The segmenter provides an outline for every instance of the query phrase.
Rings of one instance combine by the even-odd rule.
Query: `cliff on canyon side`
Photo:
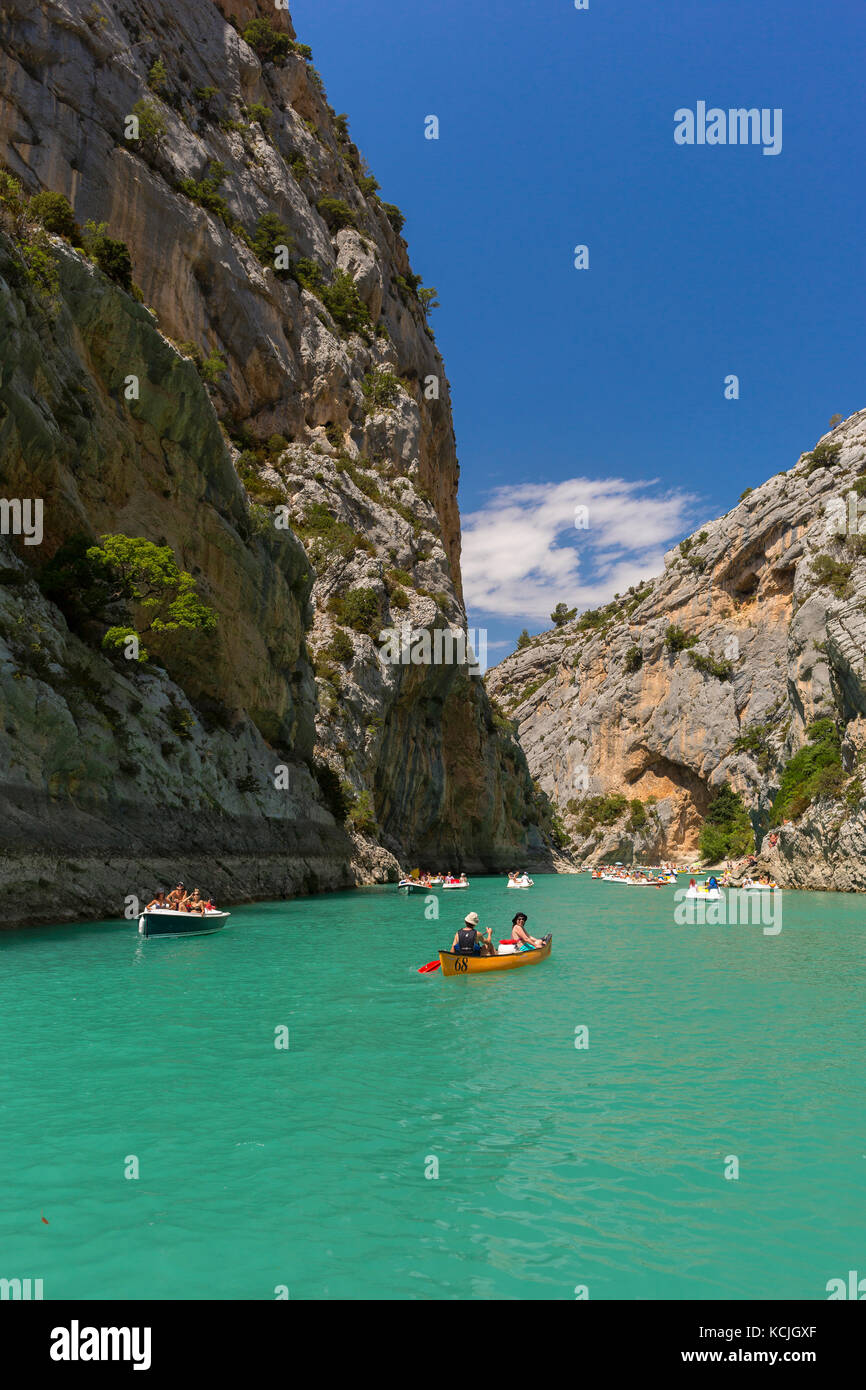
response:
[[[745,494],[728,514],[703,526],[667,555],[664,572],[607,604],[534,638],[487,674],[487,687],[505,715],[514,720],[532,772],[559,810],[573,853],[587,863],[695,858],[709,807],[726,783],[748,810],[760,862],[782,885],[834,889],[866,888],[866,792],[866,517],[866,410],[832,430],[793,466]]]
[[[523,752],[493,709],[470,659],[420,664],[381,660],[377,639],[382,629],[464,630],[455,445],[447,380],[428,320],[431,295],[411,269],[400,210],[383,199],[284,9],[247,2],[59,0],[37,7],[11,0],[0,11],[0,160],[6,171],[0,204],[0,481],[5,499],[42,499],[45,531],[40,546],[4,533],[0,584],[0,670],[3,848],[0,913],[6,922],[118,913],[124,896],[171,877],[196,877],[221,897],[268,896],[393,877],[400,862],[441,862],[473,868],[547,860],[544,799],[533,785]],[[104,648],[106,614],[83,616],[58,584],[58,558],[107,534],[145,539],[169,551],[216,619],[211,630],[181,626],[148,634],[146,662]],[[69,200],[69,227],[49,193]]]

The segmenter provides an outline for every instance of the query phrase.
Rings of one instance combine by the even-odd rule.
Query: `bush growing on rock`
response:
[[[367,833],[373,831],[377,824],[371,793],[365,788],[357,796],[349,812],[348,819],[355,830],[361,833]]]
[[[391,203],[383,203],[382,206],[384,212],[394,231],[399,235],[402,231],[405,224],[405,216],[402,212],[399,207]]]
[[[336,596],[331,600],[330,606],[331,610],[342,624],[364,634],[373,636],[378,634],[381,624],[380,598],[377,592],[370,588],[362,587],[348,590],[344,594]]]
[[[665,645],[670,654],[675,654],[694,646],[698,643],[698,637],[689,635],[681,628],[673,624],[668,627],[665,638]]]
[[[556,605],[550,616],[555,626],[559,627],[564,625],[573,619],[576,616],[577,608],[568,609],[565,603],[561,602]]]
[[[320,199],[317,205],[317,209],[329,228],[332,234],[343,228],[354,228],[358,225],[355,213],[344,200],[326,196]]]
[[[77,241],[81,235],[74,217],[72,208],[67,198],[62,194],[46,191],[36,194],[30,201],[29,211],[42,225],[47,232],[64,237],[71,241]]]
[[[288,35],[276,29],[268,18],[257,17],[251,20],[242,31],[241,37],[255,53],[261,62],[279,64],[284,62],[295,49],[295,45]]]
[[[325,287],[319,292],[321,299],[337,326],[348,334],[358,333],[368,337],[371,326],[370,314],[367,306],[360,298],[352,277],[346,271],[339,271],[336,276],[332,285]]]
[[[825,770],[834,770],[841,774],[841,743],[839,733],[832,719],[824,717],[814,722],[806,731],[808,743],[796,753],[785,767],[778,791],[773,802],[770,816],[771,824],[776,825],[787,819],[795,819],[805,811],[818,792],[819,785],[828,786],[827,779],[819,777]]]
[[[368,412],[372,413],[376,410],[387,410],[395,407],[400,395],[401,383],[398,377],[387,369],[379,368],[370,371],[364,376],[361,385],[367,404]]]
[[[107,235],[105,223],[96,223],[90,220],[86,223],[83,235],[83,242],[86,252],[104,274],[128,293],[133,293],[131,256],[124,242],[112,238]]]
[[[829,587],[836,598],[841,599],[847,597],[850,591],[850,577],[853,566],[853,562],[838,561],[828,554],[822,554],[815,557],[811,563],[812,572],[818,585],[822,587]]]
[[[801,468],[803,476],[807,478],[818,469],[832,467],[837,463],[841,448],[841,444],[834,444],[822,442],[815,449],[805,455]]]
[[[335,518],[323,503],[315,502],[306,507],[303,515],[293,523],[295,531],[306,542],[316,542],[323,559],[335,558],[350,559],[358,549],[372,550],[372,544],[364,538],[358,536],[348,524]]]
[[[641,667],[643,662],[643,658],[640,646],[634,645],[627,650],[624,662],[624,668],[626,672],[630,674],[638,671]]]
[[[139,130],[138,141],[142,154],[150,160],[154,159],[161,148],[166,132],[166,122],[160,110],[151,102],[142,98],[133,105],[132,114],[137,117]]]
[[[275,213],[266,213],[259,217],[252,240],[252,249],[262,264],[270,266],[279,279],[289,279],[291,271],[288,265],[277,268],[275,263],[279,253],[277,248],[284,248],[288,254],[294,244],[294,240],[288,228]]]
[[[616,793],[608,795],[597,795],[584,798],[580,801],[573,799],[567,803],[567,811],[577,818],[576,832],[579,837],[586,838],[598,827],[613,825],[618,821],[628,806],[627,798],[621,794]]]
[[[258,122],[266,133],[273,113],[271,108],[264,104],[256,102],[251,104],[248,110],[249,118],[254,122]]]
[[[527,629],[524,628],[518,636],[516,646],[517,650],[521,650],[531,645],[531,639]]]
[[[328,650],[333,659],[343,665],[350,666],[354,659],[354,646],[350,637],[343,629],[337,628],[331,640]]]
[[[710,863],[716,863],[724,859],[749,853],[754,847],[754,835],[747,811],[741,798],[727,783],[723,783],[709,807],[701,830],[699,846],[702,859]]]
[[[711,656],[704,656],[689,650],[688,656],[691,663],[696,669],[721,681],[730,680],[733,674],[733,663],[729,660],[715,658]]]
[[[157,57],[150,69],[148,75],[147,84],[151,90],[158,94],[162,93],[166,89],[168,82],[168,74],[164,63],[161,57]]]
[[[217,350],[213,349],[202,361],[200,370],[203,379],[207,385],[215,385],[228,370],[227,362]]]

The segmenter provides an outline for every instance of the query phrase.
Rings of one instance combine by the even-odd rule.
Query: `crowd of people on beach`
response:
[[[216,906],[211,900],[202,898],[198,887],[191,893],[187,893],[182,883],[177,885],[175,889],[168,893],[163,890],[158,891],[155,897],[146,907],[145,911],[167,910],[202,914],[208,911],[216,911]]]

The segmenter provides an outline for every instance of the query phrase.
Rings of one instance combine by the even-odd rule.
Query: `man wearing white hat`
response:
[[[451,951],[462,954],[493,954],[491,939],[492,928],[488,927],[486,935],[482,942],[478,932],[479,920],[478,913],[470,912],[464,919],[464,926],[456,931],[452,944]],[[481,948],[490,946],[489,951]]]

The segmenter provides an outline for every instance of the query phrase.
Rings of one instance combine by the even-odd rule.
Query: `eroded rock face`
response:
[[[325,806],[308,764],[315,739],[315,686],[304,648],[313,574],[295,536],[258,534],[210,401],[193,367],[160,335],[151,314],[58,240],[59,300],[46,307],[22,279],[22,266],[9,239],[0,236],[0,475],[4,497],[38,497],[44,504],[44,539],[38,547],[3,537],[0,560],[0,808],[3,853],[0,874],[1,924],[122,914],[128,898],[147,902],[158,884],[193,880],[222,900],[283,895],[352,883],[353,844]],[[165,666],[108,658],[95,644],[74,633],[35,579],[44,563],[73,535],[95,539],[105,531],[146,534],[170,548],[219,617],[215,634],[149,634],[147,647]],[[122,404],[127,368],[146,386],[138,401]]]
[[[532,773],[560,808],[575,837],[575,851],[586,860],[688,858],[696,853],[701,825],[714,789],[728,781],[748,805],[759,844],[780,881],[795,886],[862,887],[863,825],[856,798],[866,686],[866,560],[860,554],[855,483],[866,468],[866,410],[833,429],[817,446],[839,446],[828,466],[815,466],[810,455],[748,494],[729,514],[707,525],[666,557],[665,573],[593,615],[536,638],[488,673],[488,690],[517,724]],[[770,809],[785,764],[805,742],[808,725],[830,715],[843,731],[843,754],[850,780],[846,800],[814,805],[796,828],[781,826],[775,846],[766,839]],[[635,829],[632,809],[587,834],[576,834],[584,797],[613,794],[643,803],[646,825]],[[677,652],[665,638],[673,625],[698,642]],[[758,730],[762,748],[744,746],[744,734]],[[824,556],[843,568],[822,581],[827,565]]]
[[[372,590],[381,623],[464,627],[455,446],[447,379],[413,277],[398,212],[380,201],[344,125],[328,104],[317,71],[295,45],[275,62],[263,61],[241,36],[250,19],[263,17],[294,42],[290,16],[262,0],[146,0],[101,6],[88,0],[62,0],[39,7],[12,0],[0,10],[0,157],[31,194],[46,189],[69,197],[79,224],[92,220],[128,246],[142,308],[61,243],[63,334],[45,334],[32,307],[9,291],[4,362],[15,430],[4,435],[3,469],[6,494],[52,496],[46,554],[74,532],[120,531],[168,544],[221,616],[217,642],[165,639],[160,650],[185,701],[216,705],[249,733],[259,752],[251,767],[226,761],[228,781],[266,778],[272,748],[300,768],[312,757],[329,764],[362,812],[346,830],[334,826],[314,788],[307,787],[301,802],[329,827],[315,869],[305,849],[292,882],[375,881],[421,859],[472,868],[545,860],[537,800],[522,751],[494,721],[482,682],[462,665],[383,665],[372,637],[338,609],[350,591]],[[218,796],[187,768],[194,789],[214,798],[217,818],[246,815],[223,788]],[[259,816],[293,819],[273,804],[270,784],[254,796],[249,835]],[[161,763],[139,803],[160,821]],[[126,405],[120,387],[130,373],[142,381],[141,403]],[[192,359],[220,354],[207,392]],[[259,234],[265,214],[277,219],[273,245],[263,250]],[[209,762],[224,735],[205,730],[200,756]],[[196,832],[203,857],[212,823],[205,814]],[[149,840],[137,829],[137,863],[145,863]],[[343,528],[335,537],[320,525],[322,512]],[[339,660],[328,651],[338,631],[344,636]],[[241,896],[252,870],[237,870]],[[39,418],[43,396],[54,419]]]

